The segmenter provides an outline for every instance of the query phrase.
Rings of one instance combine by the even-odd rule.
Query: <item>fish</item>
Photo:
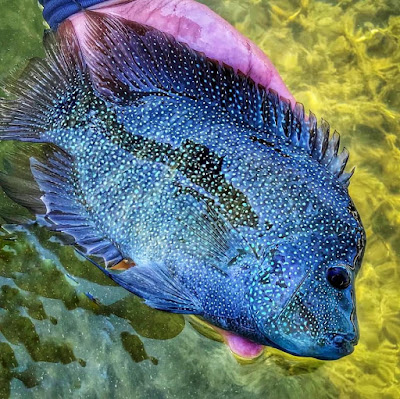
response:
[[[348,193],[348,186],[353,172],[344,171],[350,153],[345,149],[339,152],[340,138],[323,119],[319,125],[313,113],[306,115],[303,106],[279,95],[277,91],[258,82],[241,70],[206,55],[171,34],[145,24],[95,10],[85,10],[85,43],[70,23],[45,36],[45,59],[34,60],[16,83],[8,88],[9,96],[0,102],[0,140],[28,142],[30,146],[42,146],[43,156],[30,156],[28,168],[34,184],[19,182],[14,188],[5,171],[0,177],[0,184],[13,200],[31,209],[39,222],[51,230],[71,236],[79,252],[120,286],[143,299],[147,305],[167,312],[196,315],[227,333],[223,338],[257,354],[259,345],[270,346],[294,355],[332,360],[352,353],[359,337],[355,298],[355,279],[361,266],[366,243],[365,232],[359,215]],[[132,266],[125,270],[111,269],[125,260]]]

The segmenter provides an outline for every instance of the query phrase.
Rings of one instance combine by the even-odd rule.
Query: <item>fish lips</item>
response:
[[[354,350],[355,345],[357,345],[358,341],[358,334],[354,333],[355,332],[349,333],[333,332],[335,333],[325,333],[322,337],[317,340],[317,344],[312,347],[310,351],[310,356],[322,360],[336,360],[351,354]]]
[[[321,360],[336,360],[351,354],[354,350],[355,345],[357,345],[359,337],[358,332],[356,330],[347,333],[343,332],[327,332],[323,333],[318,337],[312,338],[308,336],[299,336],[295,338],[287,334],[277,333],[276,337],[270,337],[271,341],[269,345],[295,356],[306,357],[310,357]]]
[[[295,356],[304,357],[310,357],[321,360],[337,360],[343,357],[351,354],[354,350],[355,343],[351,340],[343,340],[342,344],[330,343],[323,346],[315,345],[310,346],[302,345],[299,347],[293,347],[289,348],[285,345],[283,346],[275,345],[276,348],[286,352]]]
[[[323,360],[336,360],[348,355],[354,351],[355,344],[356,346],[358,342],[358,335],[351,333],[328,333],[321,339],[320,350],[316,349],[316,353],[314,357]]]

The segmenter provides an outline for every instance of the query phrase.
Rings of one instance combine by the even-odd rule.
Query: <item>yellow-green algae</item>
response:
[[[357,298],[361,340],[353,354],[337,361],[329,362],[296,358],[270,349],[252,364],[238,364],[223,344],[209,340],[188,327],[183,330],[182,318],[149,309],[138,300],[112,284],[90,265],[77,258],[70,248],[62,248],[40,229],[5,232],[0,241],[0,397],[18,397],[208,398],[400,398],[400,117],[400,63],[400,3],[396,0],[272,0],[202,0],[261,46],[270,57],[295,97],[316,114],[328,120],[342,134],[342,141],[351,152],[350,167],[357,165],[349,190],[362,217],[367,232],[368,242],[364,263],[357,280]],[[17,74],[29,57],[42,55],[41,38],[43,27],[40,11],[33,0],[0,1],[0,79],[6,79],[9,74]],[[20,214],[21,210],[0,196],[0,212]],[[94,303],[84,294],[90,292],[99,300]],[[74,284],[67,274],[73,276],[79,284]]]

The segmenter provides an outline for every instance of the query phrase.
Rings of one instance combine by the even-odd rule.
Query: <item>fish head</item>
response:
[[[355,301],[355,279],[361,264],[365,245],[365,234],[361,223],[342,223],[331,231],[314,232],[286,240],[273,246],[267,253],[259,272],[255,274],[249,292],[250,311],[259,333],[264,339],[264,343],[298,356],[312,357],[325,360],[337,359],[352,353],[359,338]]]

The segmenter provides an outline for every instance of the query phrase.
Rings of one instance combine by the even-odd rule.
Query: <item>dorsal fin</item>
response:
[[[103,96],[118,104],[129,104],[146,95],[181,96],[204,102],[214,107],[222,107],[238,123],[245,124],[254,129],[281,137],[306,151],[329,170],[343,185],[347,185],[352,174],[343,173],[348,159],[347,149],[338,154],[339,136],[336,132],[330,139],[329,134],[329,125],[324,120],[318,128],[314,114],[305,117],[303,105],[297,103],[293,110],[288,100],[281,98],[273,91],[256,84],[244,74],[214,60],[209,59],[203,54],[193,50],[185,44],[178,42],[170,35],[140,24],[111,16],[107,16],[94,12],[87,12],[90,34],[87,35],[87,46],[91,55],[87,60],[96,88]]]
[[[242,73],[207,57],[203,54],[193,50],[185,44],[177,42],[173,37],[158,30],[119,18],[86,10],[90,33],[87,37],[87,55],[84,61],[73,31],[61,36],[49,35],[45,45],[47,55],[45,60],[34,60],[20,79],[8,88],[13,98],[0,101],[0,138],[25,141],[41,141],[41,133],[60,117],[57,112],[67,112],[61,104],[69,104],[76,94],[74,90],[87,91],[93,83],[100,95],[116,104],[129,105],[146,95],[179,96],[196,101],[203,101],[208,107],[219,107],[235,122],[269,135],[280,137],[303,149],[332,173],[346,187],[352,174],[344,172],[348,157],[347,149],[338,154],[339,136],[335,134],[329,138],[329,125],[323,121],[319,127],[312,112],[305,118],[303,106],[297,103],[293,110],[289,102],[273,91],[256,84]]]

